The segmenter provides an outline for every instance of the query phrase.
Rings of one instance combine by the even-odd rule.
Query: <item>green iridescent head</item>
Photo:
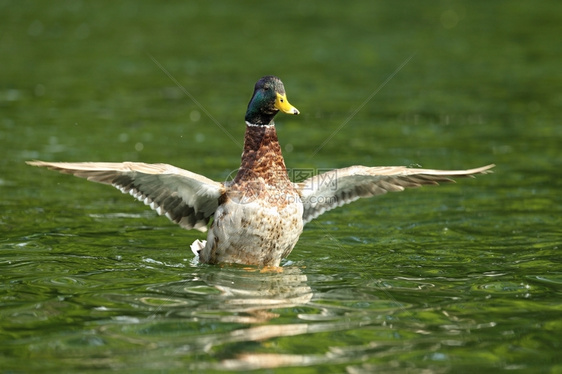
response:
[[[274,76],[265,76],[258,81],[255,86],[253,95],[249,103],[245,118],[246,122],[252,125],[267,125],[272,122],[275,115],[280,111],[290,114],[298,115],[300,112],[288,102],[283,84],[280,79]]]

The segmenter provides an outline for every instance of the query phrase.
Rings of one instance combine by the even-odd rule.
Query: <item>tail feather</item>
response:
[[[202,240],[196,239],[190,246],[190,247],[195,256],[198,256],[200,251],[206,246],[206,240]]]

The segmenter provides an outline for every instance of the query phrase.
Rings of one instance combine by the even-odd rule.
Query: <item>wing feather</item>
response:
[[[454,182],[450,177],[472,177],[477,174],[491,173],[490,169],[496,166],[492,164],[478,168],[465,170],[443,170],[421,169],[402,167],[378,167],[352,166],[347,168],[337,169],[311,177],[300,183],[296,183],[295,186],[299,192],[304,206],[303,221],[307,223],[327,211],[354,201],[363,197],[370,197],[388,192],[402,191],[406,188],[417,187],[424,185],[434,185],[444,182]]]
[[[218,207],[218,200],[224,190],[224,186],[201,175],[166,164],[149,164],[132,162],[116,163],[73,163],[30,161],[26,163],[34,166],[43,167],[63,173],[70,174],[95,182],[112,185],[124,193],[128,193],[154,210],[186,229],[194,228],[203,232],[207,230],[207,224]]]

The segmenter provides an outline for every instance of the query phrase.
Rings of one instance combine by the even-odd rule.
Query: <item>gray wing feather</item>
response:
[[[402,167],[377,167],[355,166],[341,169],[337,169],[315,176],[295,185],[300,194],[304,206],[303,221],[307,223],[325,212],[364,197],[369,197],[395,191],[401,191],[408,187],[418,187],[424,185],[438,184],[444,182],[454,182],[450,177],[472,177],[476,174],[489,173],[491,168],[495,166],[493,164],[478,168],[466,170],[441,170],[421,169]]]
[[[198,174],[166,164],[150,164],[130,162],[118,163],[66,163],[35,161],[28,162],[29,165],[44,167],[67,174],[71,174],[95,182],[112,185],[124,193],[128,193],[179,225],[183,228],[188,229],[194,228],[203,232],[207,230],[207,224],[218,207],[218,200],[224,189],[223,185]]]

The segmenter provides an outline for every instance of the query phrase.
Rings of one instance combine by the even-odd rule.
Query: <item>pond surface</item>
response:
[[[282,4],[186,1],[156,2],[0,1],[0,360],[0,373],[58,372],[63,373],[117,372],[148,373],[248,371],[289,373],[562,372],[562,225],[561,170],[562,46],[558,40],[562,30],[562,4],[515,1],[360,3],[287,1]],[[444,169],[467,168],[496,163],[495,173],[436,187],[429,187],[363,200],[328,213],[309,223],[280,273],[264,273],[252,268],[196,264],[188,244],[204,235],[179,228],[115,189],[24,165],[25,160],[70,161],[133,161],[169,163],[222,181],[238,167],[244,130],[243,117],[255,80],[269,73],[283,78],[290,102],[302,111],[300,117],[278,116],[278,132],[288,167],[293,171],[364,165],[410,165]]]

